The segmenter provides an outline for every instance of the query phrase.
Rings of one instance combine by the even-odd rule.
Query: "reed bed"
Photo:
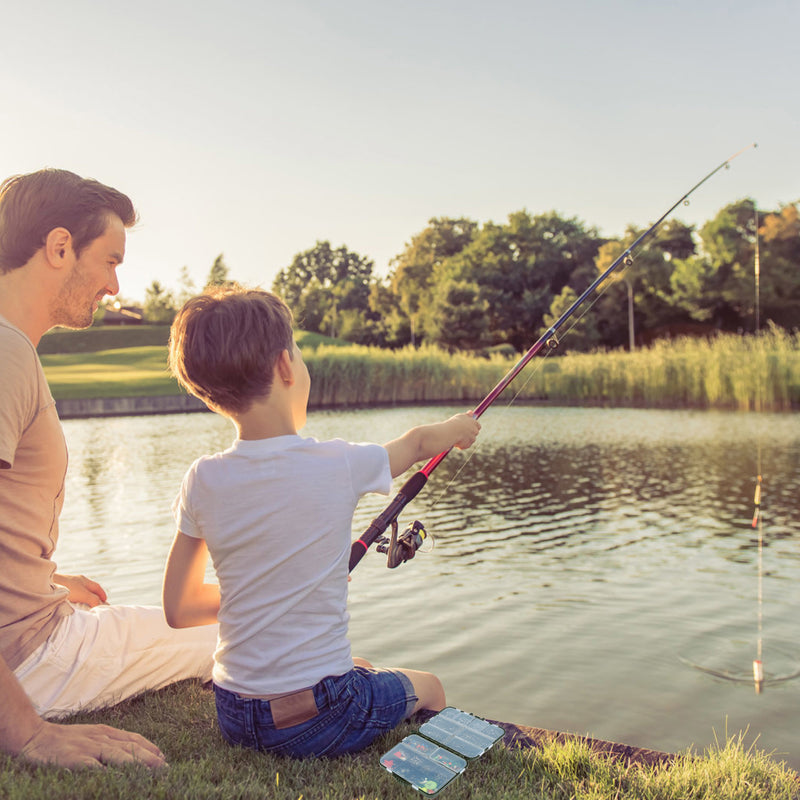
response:
[[[658,341],[652,347],[631,353],[620,351],[560,355],[534,360],[507,390],[509,396],[562,404],[590,404],[663,408],[703,408],[786,411],[800,405],[800,333],[790,334],[774,327],[758,336],[721,335],[710,340],[685,338]],[[514,365],[515,361],[501,356],[478,358],[465,354],[450,354],[432,347],[388,351],[375,348],[322,346],[305,356],[312,378],[310,406],[322,407],[449,402],[478,403]]]
[[[789,334],[778,329],[771,329],[758,336],[721,335],[709,340],[685,338],[659,341],[649,348],[633,352],[611,352],[563,357],[557,361],[559,368],[545,373],[547,380],[540,389],[550,401],[565,403],[588,401],[608,405],[680,408],[712,408],[719,409],[787,411],[800,405],[800,333]]]
[[[324,345],[304,356],[312,378],[309,406],[315,407],[379,405],[384,404],[400,405],[404,404],[470,401],[481,398],[508,369],[512,362],[498,355],[484,360],[464,353],[450,354],[432,347],[410,348],[394,351],[362,346],[334,347]]]
[[[791,334],[772,328],[757,336],[721,335],[710,340],[694,339],[663,340],[636,352],[613,351],[584,354],[558,354],[533,360],[508,388],[503,398],[574,405],[786,411],[800,406],[800,333]],[[433,347],[393,351],[354,345],[333,345],[326,342],[302,345],[312,379],[310,403],[311,408],[437,403],[478,404],[514,365],[515,359],[498,354],[485,358],[463,353],[451,354]],[[96,352],[41,355],[45,371],[55,399],[140,396],[180,394],[180,389],[166,371],[166,347],[146,346]]]

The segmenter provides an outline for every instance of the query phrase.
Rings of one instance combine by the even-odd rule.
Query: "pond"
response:
[[[800,417],[796,415],[517,406],[487,411],[476,449],[451,453],[400,519],[403,525],[420,518],[435,539],[435,548],[392,571],[373,547],[352,574],[350,605],[352,650],[377,664],[429,669],[441,677],[451,704],[480,716],[669,751],[704,747],[744,730],[746,739],[800,770],[800,616]],[[199,414],[65,421],[71,461],[58,555],[59,570],[81,572],[100,581],[113,603],[159,603],[162,569],[174,533],[170,507],[186,468],[198,456],[228,447],[235,435],[231,424],[212,414]],[[460,408],[424,407],[310,413],[304,436],[385,442],[416,424],[438,420]],[[388,497],[368,496],[355,512],[354,539],[386,505]],[[752,527],[755,479],[760,472],[764,484],[762,524]],[[760,655],[766,680],[758,693],[753,679],[753,661]]]

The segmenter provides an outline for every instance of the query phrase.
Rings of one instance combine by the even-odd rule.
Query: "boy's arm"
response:
[[[389,455],[391,476],[396,478],[417,462],[433,457],[452,448],[465,449],[473,444],[480,430],[480,424],[470,413],[458,414],[443,422],[419,426],[411,429],[400,437],[384,445]]]
[[[216,623],[220,604],[219,585],[205,583],[204,578],[208,555],[207,546],[205,540],[188,536],[178,531],[173,542],[167,561],[162,590],[162,603],[167,622],[174,629]]]

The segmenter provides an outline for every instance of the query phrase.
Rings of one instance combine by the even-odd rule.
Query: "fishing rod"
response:
[[[382,513],[372,521],[361,537],[352,544],[349,562],[349,571],[353,570],[374,542],[379,541],[378,551],[388,553],[387,566],[393,568],[413,557],[427,535],[421,523],[416,522],[401,535],[397,534],[399,514],[408,503],[415,498],[426,483],[431,474],[447,456],[450,449],[433,457],[419,470],[408,479]],[[728,168],[733,160],[747,150],[758,146],[754,143],[734,154],[706,175],[678,200],[654,223],[644,232],[578,297],[531,347],[475,408],[472,414],[476,419],[481,416],[530,361],[546,347],[551,351],[558,346],[558,332],[593,292],[623,263],[628,268],[633,262],[633,254],[659,227],[670,214],[682,203],[688,204],[688,198],[720,170]],[[390,541],[383,536],[389,526],[393,529]]]

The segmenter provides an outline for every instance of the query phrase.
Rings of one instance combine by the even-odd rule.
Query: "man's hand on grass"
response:
[[[140,762],[151,768],[158,768],[166,765],[166,759],[156,746],[140,735],[100,724],[86,724],[64,725],[42,721],[36,732],[18,754],[28,760],[69,768],[94,767],[133,762]]]

